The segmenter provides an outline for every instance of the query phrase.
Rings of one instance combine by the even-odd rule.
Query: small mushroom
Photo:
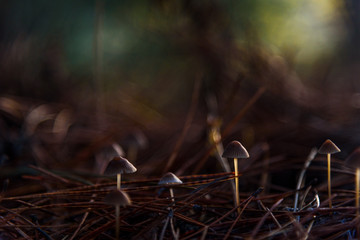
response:
[[[331,191],[331,154],[337,153],[341,151],[330,139],[327,139],[321,146],[318,151],[318,153],[327,155],[327,159],[328,177],[328,190],[329,204],[329,208],[332,208]]]
[[[355,168],[356,170],[355,185],[355,200],[356,212],[356,216],[359,217],[359,196],[360,178],[360,147],[359,147],[355,149],[345,161],[346,165],[347,165],[352,168]]]
[[[235,185],[236,203],[236,207],[238,207],[240,203],[239,193],[238,174],[238,159],[241,158],[249,158],[249,155],[247,151],[243,145],[238,141],[231,141],[226,147],[222,155],[222,157],[227,158],[232,158],[234,159],[235,179]],[[238,208],[238,213],[240,213],[240,208]]]
[[[107,195],[106,196],[104,199],[105,203],[110,204],[108,205],[113,205],[126,206],[131,204],[131,201],[128,195],[128,194],[121,190],[116,190],[118,189],[114,190]]]
[[[104,201],[106,203],[110,205],[114,205],[116,210],[116,239],[119,239],[119,227],[120,221],[119,223],[120,213],[120,208],[121,206],[124,207],[128,205],[131,205],[131,200],[127,193],[126,193],[118,189],[111,192],[107,195],[105,196]]]
[[[171,185],[182,184],[183,182],[174,174],[170,172],[168,172],[159,180],[158,185]],[[169,190],[172,201],[174,202],[174,195],[172,187],[170,187]]]
[[[120,190],[121,182],[121,174],[128,173],[133,173],[137,171],[137,170],[128,160],[123,157],[119,156],[121,157],[115,157],[109,162],[107,167],[105,170],[104,175],[111,176],[117,176],[117,189]]]

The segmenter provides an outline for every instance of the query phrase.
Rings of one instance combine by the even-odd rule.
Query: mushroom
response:
[[[114,190],[105,196],[104,201],[106,203],[110,205],[114,205],[116,210],[116,239],[119,239],[119,226],[120,208],[121,206],[126,207],[124,206],[131,205],[131,200],[127,193],[124,192],[120,190],[116,189],[117,190]]]
[[[341,151],[330,139],[327,139],[321,146],[318,151],[318,153],[323,154],[327,154],[327,159],[328,177],[328,192],[329,204],[329,208],[332,208],[331,191],[331,154],[337,153]]]
[[[359,147],[355,149],[346,160],[345,162],[348,166],[356,169],[355,186],[355,200],[356,212],[356,216],[359,217],[359,196],[360,178],[360,147]]]
[[[96,162],[95,169],[98,173],[103,174],[104,174],[105,169],[110,161],[115,157],[121,156],[125,156],[124,152],[122,148],[118,143],[114,142],[110,145],[111,144],[107,144],[103,147],[100,150],[96,155]]]
[[[238,174],[238,158],[249,158],[249,155],[247,151],[243,145],[238,141],[231,141],[226,147],[222,155],[222,157],[227,158],[232,158],[234,159],[235,179],[235,185],[236,203],[236,207],[238,207],[240,203],[239,193]],[[238,213],[240,213],[240,208],[238,208]]]
[[[168,172],[159,180],[158,185],[171,185],[182,184],[183,182],[174,174],[170,172]],[[174,199],[174,195],[172,187],[170,187],[169,190],[172,201],[172,202],[176,201]]]
[[[133,173],[137,171],[137,170],[128,160],[123,157],[119,156],[121,157],[114,157],[108,164],[106,169],[105,170],[104,175],[111,176],[117,176],[117,189],[120,190],[121,182],[121,174],[128,173]]]

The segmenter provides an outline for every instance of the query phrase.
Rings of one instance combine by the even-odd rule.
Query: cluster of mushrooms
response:
[[[120,156],[116,156],[108,164],[105,170],[104,175],[109,176],[117,176],[117,188],[105,196],[104,201],[107,204],[115,206],[116,222],[116,239],[119,239],[119,227],[120,207],[124,207],[131,204],[131,200],[127,193],[121,190],[121,174],[133,173],[138,170],[125,158]],[[161,185],[169,185],[180,184],[183,182],[174,174],[170,172],[163,176],[160,180],[158,184]],[[174,202],[174,195],[173,190],[170,186],[169,190],[172,201]]]
[[[345,161],[345,163],[349,168],[356,169],[355,180],[355,197],[356,217],[358,218],[360,214],[359,211],[359,205],[360,177],[360,147],[358,147],[349,155]],[[327,139],[321,146],[318,151],[319,154],[326,154],[327,156],[327,168],[328,190],[328,196],[329,208],[332,208],[331,184],[331,154],[333,154],[337,153],[341,151],[330,139]]]
[[[108,164],[105,170],[104,175],[117,177],[117,188],[105,196],[104,202],[110,205],[114,205],[116,209],[116,239],[119,239],[119,226],[120,208],[131,204],[130,196],[121,190],[121,175],[124,174],[137,172],[137,170],[126,158],[119,156],[115,156]],[[231,141],[226,147],[222,155],[223,158],[233,159],[234,163],[235,198],[236,202],[235,206],[237,207],[238,213],[240,213],[239,180],[238,165],[238,159],[242,159],[249,158],[249,154],[243,145],[238,141]],[[346,159],[345,163],[350,167],[356,169],[355,188],[355,196],[356,216],[359,217],[359,205],[360,173],[360,146]],[[332,208],[331,185],[331,155],[340,152],[340,150],[331,140],[327,139],[321,146],[318,151],[319,154],[327,154],[328,186],[328,194],[329,208]],[[180,184],[183,182],[174,174],[169,172],[162,177],[158,183],[160,185],[170,185],[169,188],[170,196],[173,203],[175,202],[174,194],[171,185]]]

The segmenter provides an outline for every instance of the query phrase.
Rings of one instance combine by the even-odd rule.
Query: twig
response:
[[[247,206],[255,196],[253,195],[252,194],[251,199],[250,197],[244,206],[241,210],[241,211],[238,215],[236,219],[232,224],[228,231],[227,232],[227,233],[223,239],[224,240],[225,240],[229,237],[232,230],[236,224],[240,219],[243,212],[246,208]]]
[[[34,227],[41,233],[42,233],[45,238],[49,240],[53,240],[53,238],[52,238],[43,230],[38,226],[37,226],[29,220],[23,216],[16,212],[6,208],[2,206],[0,206],[3,209],[21,218],[28,223]],[[23,237],[27,238],[26,235],[25,233],[23,232],[19,229],[18,231],[20,234],[20,230],[23,234],[25,234],[25,235],[22,235]],[[7,223],[9,223],[8,220]]]
[[[301,200],[299,207],[302,211],[303,207],[303,206],[305,202],[305,200],[309,192],[312,187],[313,186],[308,186],[306,189],[304,194]],[[314,197],[313,201],[317,200],[315,198]]]
[[[260,205],[265,211],[269,212],[272,218],[280,230],[282,227],[281,225],[274,215],[270,210],[270,209],[263,204],[261,200],[258,200],[258,201]],[[286,238],[286,234],[284,232],[284,234]]]
[[[283,198],[279,200],[274,204],[273,205],[270,209],[270,211],[265,214],[261,219],[254,229],[251,235],[250,239],[254,239],[254,238],[260,229],[260,228],[266,219],[270,214],[269,212],[271,212],[284,200]]]
[[[248,202],[251,199],[255,197],[261,192],[262,192],[263,188],[259,188],[246,199],[240,203],[240,205],[232,209],[219,218],[217,219],[207,226],[204,227],[194,233],[193,233],[189,235],[182,239],[185,240],[191,238],[200,233],[204,231],[205,227],[207,227],[209,228],[217,223],[221,221],[231,214],[232,213],[236,211],[240,207],[244,204]]]
[[[307,169],[310,165],[312,161],[315,157],[317,153],[317,149],[316,148],[312,148],[308,156],[306,161],[305,162],[302,170],[299,176],[296,189],[297,190],[295,195],[294,204],[294,212],[298,211],[297,210],[298,201],[299,197],[299,193],[302,183],[303,185],[303,180]]]
[[[206,226],[203,231],[203,233],[200,239],[201,240],[205,240],[206,238],[206,237],[208,230],[208,226]]]
[[[71,182],[69,181],[68,180],[57,175],[56,174],[49,171],[40,167],[35,166],[33,165],[29,165],[29,167],[34,169],[45,174],[54,178],[64,183],[68,184]]]
[[[160,235],[159,240],[163,240],[167,226],[169,222],[170,218],[170,211],[166,219],[166,221],[163,227]]]

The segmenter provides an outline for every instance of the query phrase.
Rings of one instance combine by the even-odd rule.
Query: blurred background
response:
[[[0,107],[1,164],[8,169],[3,174],[23,174],[18,167],[29,163],[48,168],[81,169],[95,172],[108,147],[116,142],[128,156],[131,148],[128,139],[139,134],[146,139],[135,155],[137,163],[145,175],[157,175],[166,170],[177,171],[182,174],[219,170],[212,165],[207,166],[201,159],[211,160],[211,156],[206,157],[211,142],[222,137],[223,144],[237,138],[249,149],[258,154],[253,161],[259,160],[266,151],[269,155],[306,156],[311,147],[319,145],[329,137],[343,149],[341,159],[360,143],[359,115],[360,99],[359,65],[360,61],[360,2],[353,0],[303,0],[299,1],[229,0],[124,1],[108,0],[48,1],[2,0],[0,11]]]

